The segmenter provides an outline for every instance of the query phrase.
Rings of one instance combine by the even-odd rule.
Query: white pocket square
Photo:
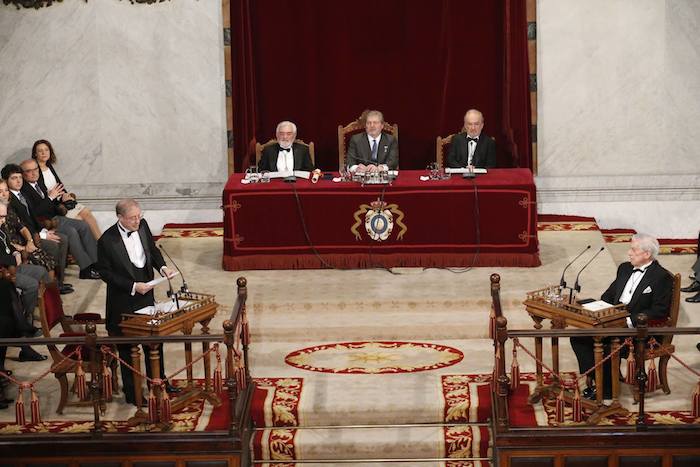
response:
[[[651,287],[649,286],[647,286],[643,291],[642,293],[645,294],[651,293],[652,291]]]

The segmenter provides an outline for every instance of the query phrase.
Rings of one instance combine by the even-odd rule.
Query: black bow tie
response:
[[[281,151],[291,151],[291,148],[280,148]]]
[[[636,268],[634,269],[633,269],[632,273],[639,272],[644,273],[645,271],[645,269]]]
[[[127,234],[127,238],[131,236],[132,234],[136,232],[137,231],[127,231],[126,234]]]
[[[471,141],[478,142],[479,137],[473,138],[471,137],[467,137],[468,142]]]

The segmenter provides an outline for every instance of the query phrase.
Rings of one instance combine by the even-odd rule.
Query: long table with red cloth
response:
[[[539,266],[537,227],[536,191],[530,169],[493,169],[472,181],[455,174],[448,180],[420,181],[426,171],[403,170],[391,185],[363,185],[355,182],[312,181],[301,179],[289,184],[277,178],[268,183],[242,184],[243,174],[233,173],[223,191],[224,225],[224,245],[223,266],[225,270],[265,269],[406,267]],[[374,232],[383,232],[385,239],[380,241],[371,239],[366,224],[375,224]],[[381,212],[386,215],[380,219],[371,217]]]

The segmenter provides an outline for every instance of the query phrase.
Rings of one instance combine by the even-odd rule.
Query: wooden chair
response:
[[[446,155],[449,150],[449,147],[453,138],[457,133],[453,133],[445,137],[438,136],[436,143],[436,162],[438,165],[438,167],[445,167],[445,159]]]
[[[342,170],[345,164],[347,146],[351,137],[356,134],[365,131],[365,126],[366,116],[369,110],[365,110],[357,119],[344,126],[339,124],[338,129],[338,144],[339,170]],[[396,139],[398,145],[398,124],[393,125],[385,121],[382,132],[391,135]]]
[[[273,144],[277,144],[277,139],[273,138],[262,144],[256,142],[255,150],[256,162],[256,166],[259,164],[263,150],[267,147]],[[315,166],[315,147],[313,142],[307,143],[300,139],[297,139],[293,142],[303,145],[307,147],[309,151],[311,160],[313,165]]]
[[[41,283],[39,293],[39,303],[40,317],[43,336],[47,338],[54,337],[51,332],[60,324],[61,332],[58,337],[64,337],[85,336],[84,325],[89,323],[104,324],[104,321],[98,313],[84,313],[76,314],[72,318],[64,314],[59,291],[55,284],[47,285]],[[72,344],[67,345],[61,349],[52,344],[47,346],[52,359],[52,371],[59,382],[61,391],[60,400],[56,412],[62,415],[65,405],[86,405],[92,403],[88,401],[67,402],[69,389],[67,375],[76,373],[79,363],[76,355],[66,359],[64,358],[74,352],[77,346]],[[107,362],[112,370],[112,382],[113,392],[117,393],[117,360],[111,359]],[[82,353],[82,369],[87,375],[92,369],[90,365],[90,357],[86,347]]]

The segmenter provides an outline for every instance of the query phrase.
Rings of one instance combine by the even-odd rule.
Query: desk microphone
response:
[[[184,275],[170,255],[167,252],[162,245],[159,244],[158,246],[163,252],[173,265],[179,273],[182,279],[182,285],[180,289],[180,292],[184,293],[188,293],[189,291],[188,287],[185,280]]]
[[[575,258],[566,265],[562,272],[560,280],[560,286],[562,289],[566,289],[567,285],[565,279],[565,273],[568,268],[580,257],[589,249],[591,248],[591,245],[589,245],[583,249]]]
[[[575,285],[574,286],[574,290],[579,293],[581,288],[579,282],[579,278],[584,269],[605,249],[605,247],[601,247],[598,251],[581,269],[578,273],[576,277]]]

